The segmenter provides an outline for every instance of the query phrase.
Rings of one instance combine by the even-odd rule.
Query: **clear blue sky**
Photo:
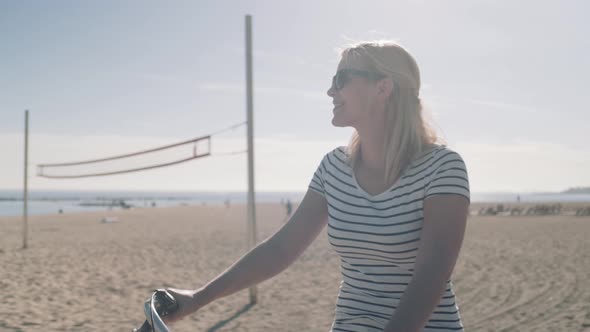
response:
[[[346,144],[352,130],[331,127],[331,100],[325,94],[339,59],[335,49],[357,40],[396,39],[414,54],[422,71],[422,93],[440,133],[466,160],[473,191],[549,191],[590,184],[589,112],[590,96],[585,90],[590,74],[589,3],[584,1],[332,1],[45,1],[0,1],[0,189],[22,187],[23,141],[23,109],[31,110],[31,163],[59,162],[102,157],[175,142],[209,133],[245,119],[244,15],[253,14],[256,159],[256,186],[258,190],[304,190],[323,154],[336,146]],[[68,181],[42,179],[31,175],[31,189],[101,189],[242,190],[246,188],[245,156],[205,158],[180,166],[128,175]],[[213,140],[213,151],[233,151],[246,146],[243,129]]]

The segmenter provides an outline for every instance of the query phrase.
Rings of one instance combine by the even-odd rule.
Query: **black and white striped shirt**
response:
[[[364,191],[356,180],[344,147],[337,148],[325,155],[313,177],[309,188],[325,196],[329,211],[328,233],[329,241],[341,259],[342,280],[336,306],[335,318],[331,331],[383,331],[413,275],[423,221],[423,202],[428,196],[440,194],[458,194],[470,199],[468,176],[464,161],[458,153],[443,145],[439,145],[415,158],[392,187],[380,194],[372,195]],[[451,280],[447,280],[446,289],[423,331],[464,331]]]

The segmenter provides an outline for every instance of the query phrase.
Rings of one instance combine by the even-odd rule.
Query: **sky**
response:
[[[255,185],[257,191],[304,191],[324,154],[336,147],[347,144],[353,129],[332,127],[332,99],[325,95],[339,60],[338,49],[359,41],[388,39],[399,42],[413,54],[420,68],[422,80],[421,97],[436,130],[466,162],[472,192],[511,192],[558,191],[577,186],[590,186],[589,108],[590,96],[585,90],[590,74],[589,3],[585,1],[425,1],[121,1],[0,1],[0,189],[18,189],[23,187],[24,141],[24,109],[30,110],[29,183],[30,190],[140,190],[239,191],[247,189],[247,162],[245,154],[226,154],[246,149],[245,126],[211,137],[211,156],[156,170],[105,177],[65,180],[47,179],[36,176],[36,164],[101,158],[156,147],[206,135],[245,121],[246,113],[244,41],[245,14],[253,17],[254,83]],[[153,155],[154,162],[163,163],[186,154],[179,150],[176,155]],[[136,167],[137,160],[129,160],[123,167]]]

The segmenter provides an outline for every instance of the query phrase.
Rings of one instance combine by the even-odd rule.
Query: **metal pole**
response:
[[[23,249],[26,249],[28,246],[28,129],[29,111],[25,109],[25,140],[24,163],[24,186],[23,209],[23,219],[24,223],[23,228]]]
[[[254,180],[254,156],[253,133],[253,90],[252,57],[252,33],[251,31],[252,19],[251,15],[246,15],[246,86],[247,108],[247,131],[248,153],[248,247],[250,251],[256,244],[256,222]],[[250,304],[257,304],[257,289],[255,285],[249,288]]]

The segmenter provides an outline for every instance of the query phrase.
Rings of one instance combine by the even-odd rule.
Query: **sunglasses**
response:
[[[350,82],[351,78],[355,76],[359,77],[363,77],[372,80],[379,80],[385,78],[386,76],[382,74],[363,70],[353,69],[342,69],[338,70],[335,76],[333,76],[331,90],[339,90],[343,88],[346,84]]]

